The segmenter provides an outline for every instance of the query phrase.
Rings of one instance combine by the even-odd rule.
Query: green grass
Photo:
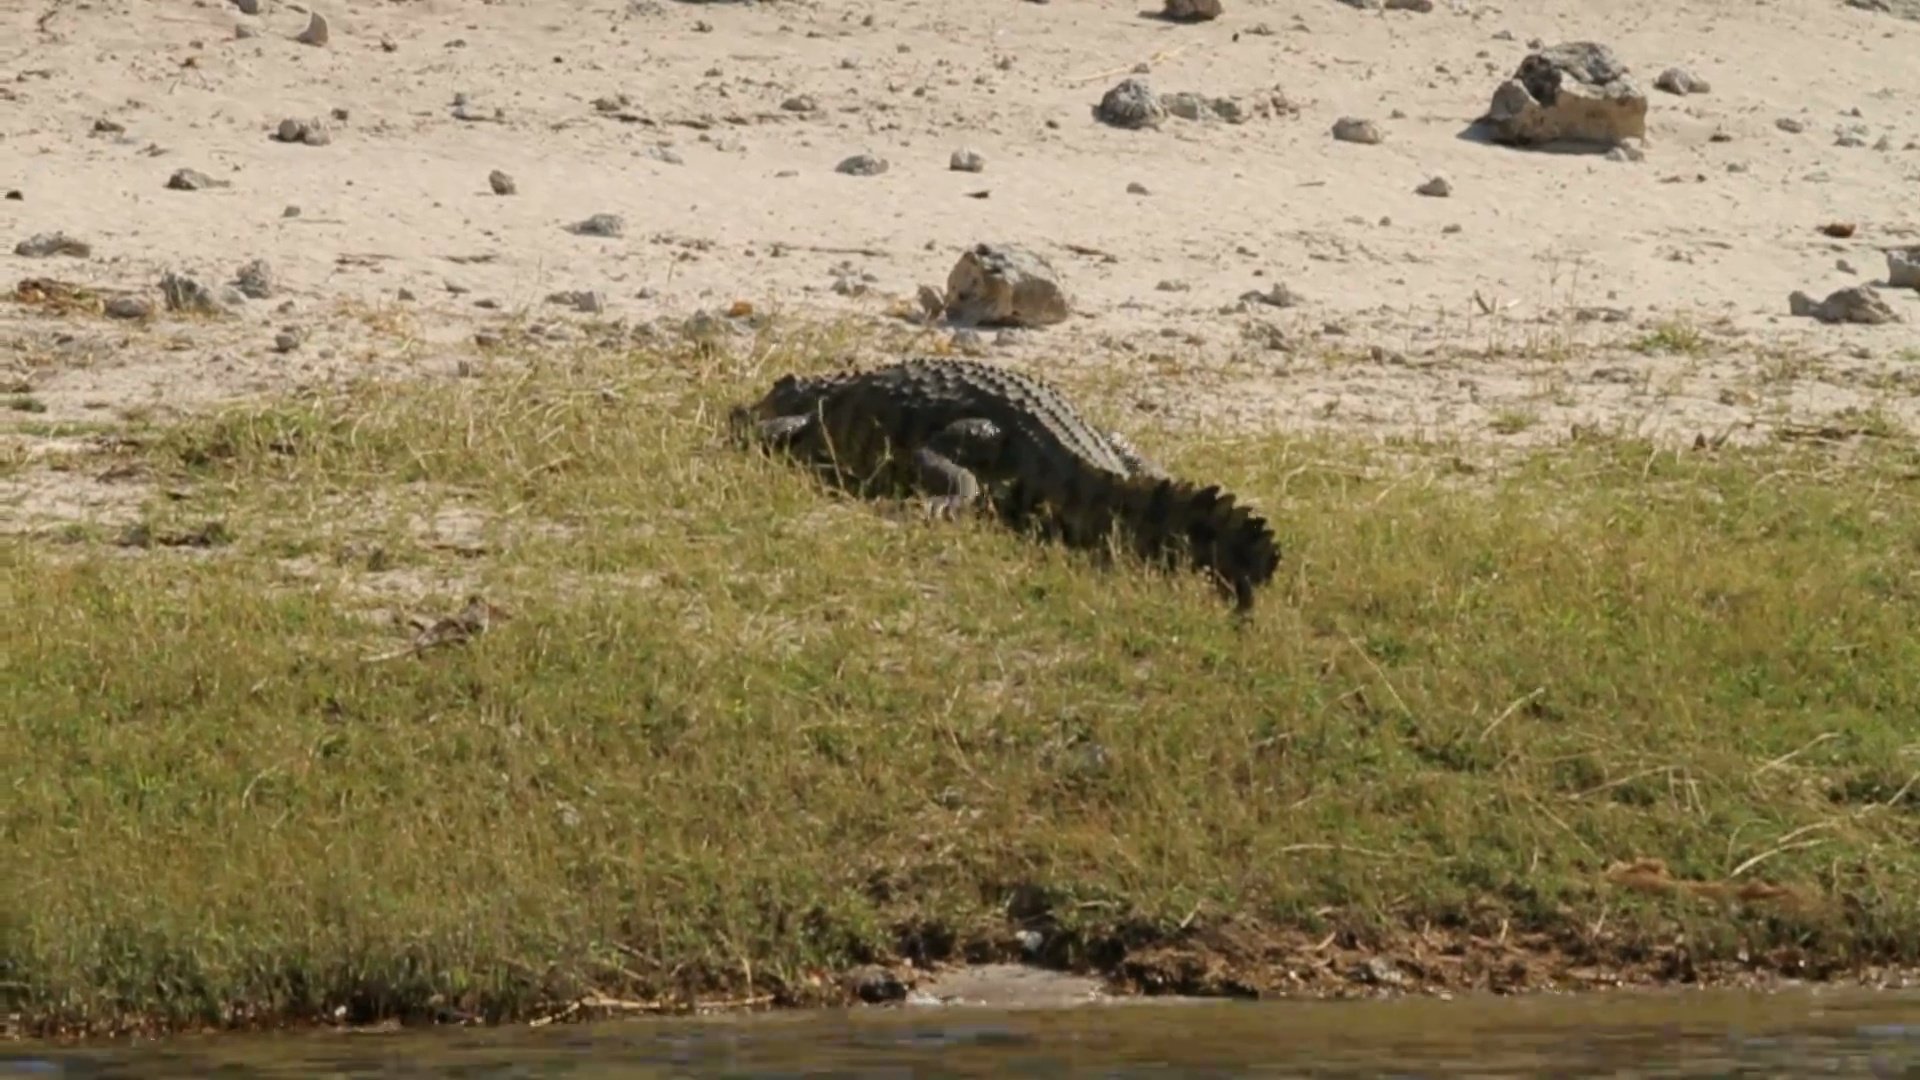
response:
[[[767,992],[802,1001],[822,973],[889,956],[1011,955],[1013,929],[1043,929],[1052,963],[1114,965],[1127,944],[1182,940],[1222,925],[1367,933],[1426,926],[1492,935],[1511,925],[1622,954],[1683,931],[1698,958],[1791,948],[1832,965],[1920,961],[1920,456],[1907,444],[1871,443],[1846,460],[1810,444],[1697,454],[1601,440],[1537,452],[1493,471],[1461,476],[1458,447],[1368,446],[1326,438],[1187,442],[1142,431],[1142,447],[1271,511],[1287,561],[1244,627],[1200,580],[1092,564],[979,523],[940,525],[833,495],[797,469],[735,450],[720,439],[721,408],[812,353],[805,344],[753,350],[761,365],[696,353],[577,357],[466,379],[382,386],[234,411],[156,435],[140,449],[158,484],[138,552],[72,531],[0,545],[6,755],[0,759],[0,997],[29,1029],[391,1015],[443,1001],[514,1017],[594,989],[626,995]],[[450,612],[471,591],[513,613],[471,644],[377,664],[362,658],[406,642],[382,611]],[[1779,882],[1805,902],[1720,905],[1611,887],[1609,864],[1658,857],[1681,879]]]

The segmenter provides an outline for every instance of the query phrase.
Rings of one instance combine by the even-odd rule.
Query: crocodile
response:
[[[1037,529],[1072,546],[1100,548],[1117,529],[1141,557],[1170,566],[1184,560],[1209,575],[1242,614],[1253,608],[1255,588],[1271,580],[1281,556],[1269,523],[1216,486],[1202,486],[1169,476],[1120,433],[1097,430],[1054,385],[1024,373],[982,362],[944,358],[915,358],[864,371],[821,375],[784,374],[759,401],[732,409],[729,423],[742,438],[824,467],[842,486],[861,492],[917,490],[925,495],[928,515],[949,518],[969,510],[990,510],[1011,526]]]

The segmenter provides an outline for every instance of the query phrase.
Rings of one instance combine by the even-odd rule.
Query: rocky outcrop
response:
[[[1535,51],[1524,58],[1513,76],[1499,86],[1482,121],[1497,142],[1520,147],[1557,143],[1584,143],[1610,147],[1627,139],[1645,137],[1648,99],[1607,46],[1591,42],[1571,42]]]

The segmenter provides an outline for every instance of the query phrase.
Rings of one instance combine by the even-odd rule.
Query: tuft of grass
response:
[[[799,470],[725,444],[723,410],[786,369],[827,366],[823,341],[719,348],[534,360],[466,379],[381,385],[239,409],[156,433],[143,451],[166,490],[142,516],[146,536],[187,538],[217,520],[219,545],[3,542],[0,673],[8,689],[0,816],[0,1007],[35,1028],[393,1015],[451,1004],[506,1018],[587,992],[803,994],[827,973],[874,959],[1014,953],[1013,929],[1040,929],[1050,962],[1113,967],[1136,945],[1226,924],[1321,931],[1451,926],[1504,939],[1507,926],[1574,941],[1602,962],[1660,934],[1685,933],[1691,957],[1809,954],[1839,966],[1920,960],[1920,495],[1911,445],[1859,446],[1844,464],[1812,444],[1693,454],[1597,437],[1460,478],[1453,449],[1274,436],[1200,445],[1159,432],[1140,440],[1179,472],[1223,484],[1271,513],[1287,562],[1250,623],[1237,624],[1204,584],[1038,546],[981,522],[934,525],[905,509],[842,499]],[[470,642],[374,663],[408,639],[394,613],[451,613],[471,591],[510,613]],[[1678,882],[1776,885],[1797,899],[1712,903],[1612,887],[1609,866],[1657,858]]]
[[[1649,355],[1681,355],[1695,357],[1705,355],[1710,349],[1710,342],[1698,327],[1687,321],[1677,318],[1660,321],[1645,334],[1628,344],[1632,350]]]

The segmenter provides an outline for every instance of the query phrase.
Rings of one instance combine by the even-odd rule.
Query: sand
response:
[[[1449,2],[1430,12],[1362,11],[1335,0],[1228,0],[1222,19],[1182,26],[1147,17],[1140,0],[685,3],[672,0],[327,0],[328,44],[300,44],[307,9],[273,0],[255,17],[222,0],[20,0],[0,6],[0,190],[0,284],[38,277],[155,301],[169,269],[218,287],[251,259],[271,264],[275,291],[228,318],[119,320],[0,300],[10,451],[31,461],[61,426],[161,417],[360,374],[442,376],[476,353],[475,335],[516,319],[589,332],[743,302],[792,318],[850,318],[898,328],[919,284],[942,284],[960,252],[981,240],[1028,245],[1058,267],[1077,311],[1065,324],[979,338],[987,357],[1064,377],[1106,366],[1124,377],[1099,379],[1142,422],[1196,431],[1323,427],[1522,444],[1565,439],[1582,426],[1675,438],[1766,438],[1786,424],[1857,428],[1920,424],[1920,291],[1880,289],[1900,323],[1834,326],[1788,315],[1787,295],[1885,281],[1884,248],[1920,242],[1920,22],[1831,0]],[[1503,149],[1467,131],[1534,40],[1607,42],[1651,96],[1644,160]],[[1136,69],[1160,92],[1185,90],[1285,106],[1241,123],[1171,119],[1155,131],[1118,130],[1091,115],[1103,92]],[[68,480],[25,471],[8,480],[7,518],[75,510]],[[60,230],[91,245],[87,258],[13,255],[16,242]],[[1650,90],[1671,64],[1709,80],[1711,92],[1683,97]],[[1335,141],[1329,131],[1344,116],[1372,119],[1385,135],[1377,146]],[[271,137],[285,118],[322,120],[331,140],[312,146]],[[619,237],[580,236],[565,227],[598,212],[624,219]],[[547,299],[572,289],[598,292],[604,310],[585,314]],[[846,176],[835,165],[860,152],[887,160],[881,175]],[[1298,299],[1284,308],[1240,299],[1280,283]],[[188,192],[166,186],[180,168],[220,183]],[[962,147],[984,157],[983,172],[948,168]],[[1433,176],[1451,182],[1447,198],[1416,193]],[[514,178],[514,195],[492,191],[494,169]]]

